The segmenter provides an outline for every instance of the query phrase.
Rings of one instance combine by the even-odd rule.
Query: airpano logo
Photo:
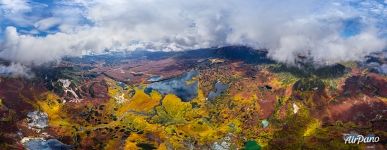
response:
[[[344,137],[345,144],[352,144],[369,143],[376,143],[380,141],[380,137],[376,136],[377,135],[370,134],[366,136],[364,136],[359,134],[353,133],[349,133],[351,134],[344,134],[344,135],[343,139]]]

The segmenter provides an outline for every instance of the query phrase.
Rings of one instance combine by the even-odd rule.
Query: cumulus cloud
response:
[[[4,38],[1,47],[0,58],[6,59],[28,65],[39,65],[51,61],[57,61],[64,56],[79,56],[89,52],[99,53],[108,50],[128,50],[141,49],[164,50],[181,50],[214,47],[237,44],[250,46],[258,49],[263,48],[268,49],[270,57],[284,63],[293,64],[299,55],[310,57],[319,65],[327,65],[343,61],[360,59],[367,54],[385,49],[387,41],[383,33],[387,29],[380,24],[385,24],[386,12],[383,2],[374,1],[355,6],[356,0],[341,1],[335,0],[320,1],[316,0],[286,0],[282,1],[262,0],[216,0],[212,1],[204,0],[187,1],[173,0],[111,0],[107,1],[99,0],[65,0],[57,2],[56,6],[63,6],[54,10],[51,16],[38,18],[33,24],[34,29],[42,31],[57,27],[55,31],[42,36],[20,33],[17,25],[5,27]],[[345,21],[355,19],[361,28],[354,34],[342,34],[346,27]],[[3,9],[15,9],[25,16],[25,12],[31,11],[29,4],[23,9],[6,5]]]

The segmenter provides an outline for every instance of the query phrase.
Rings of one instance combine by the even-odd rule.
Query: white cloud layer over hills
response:
[[[181,50],[213,47],[236,44],[268,49],[270,57],[278,61],[293,64],[296,56],[300,54],[309,56],[319,64],[324,65],[350,60],[358,60],[372,52],[384,50],[387,46],[386,33],[387,1],[335,0],[284,0],[280,1],[266,0],[143,0],[67,0],[55,1],[52,5],[26,0],[0,0],[2,21],[10,21],[12,25],[3,26],[3,35],[0,53],[0,58],[6,59],[26,65],[40,65],[47,62],[60,60],[63,56],[79,56],[91,51],[97,53],[107,50],[127,50],[142,49],[165,50]],[[359,27],[355,34],[342,33],[346,26],[346,20],[355,20]],[[40,15],[34,11],[54,7],[48,15]]]

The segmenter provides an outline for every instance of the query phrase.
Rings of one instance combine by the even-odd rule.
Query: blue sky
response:
[[[182,1],[176,0],[108,0],[0,0],[0,58],[6,58],[19,63],[28,64],[39,64],[59,60],[64,56],[80,56],[89,52],[98,53],[107,50],[115,51],[141,49],[166,50],[180,50],[201,48],[237,44],[247,45],[256,48],[270,48],[269,55],[275,60],[287,63],[292,63],[298,53],[310,53],[315,60],[324,64],[334,63],[339,61],[356,60],[369,53],[385,49],[387,33],[386,29],[387,23],[387,0],[284,0],[279,2],[270,0],[216,0],[212,2],[205,0]]]
[[[59,27],[60,23],[55,23],[47,29],[42,30],[37,27],[37,23],[42,20],[53,17],[61,19],[67,18],[71,18],[76,19],[76,22],[73,22],[77,25],[82,25],[90,22],[85,18],[84,18],[81,10],[83,9],[82,6],[64,2],[66,1],[42,0],[26,0],[22,2],[29,7],[25,11],[15,12],[12,14],[15,10],[11,10],[3,7],[1,15],[0,24],[1,31],[5,30],[5,28],[9,26],[13,26],[17,28],[20,33],[27,34],[32,34],[38,36],[46,36],[47,34],[59,32],[58,25]],[[65,10],[71,10],[76,14],[71,14],[67,16],[60,13],[66,13]],[[3,37],[3,32],[0,36]]]

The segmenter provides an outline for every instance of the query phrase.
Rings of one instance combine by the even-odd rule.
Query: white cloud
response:
[[[1,8],[2,16],[0,19],[2,22],[4,18],[6,18],[21,25],[29,24],[29,21],[24,17],[24,13],[30,11],[31,9],[30,5],[28,4],[26,0],[0,0],[0,4]]]
[[[31,9],[29,5],[28,5],[26,0],[0,0],[0,5],[2,5],[2,6],[7,12],[8,13],[17,13],[29,11]]]
[[[50,18],[45,18],[41,20],[40,20],[34,24],[35,28],[40,29],[38,30],[44,31],[49,29],[61,23],[61,20],[59,18],[53,17],[48,17]]]
[[[107,49],[112,50],[132,50],[138,48],[162,50],[178,50],[202,48],[234,44],[243,44],[258,48],[268,48],[270,57],[276,60],[292,64],[298,54],[309,55],[320,64],[329,64],[349,60],[356,60],[371,52],[383,50],[386,46],[387,40],[379,37],[381,30],[374,27],[378,22],[378,18],[376,18],[367,11],[349,6],[346,2],[331,0],[326,1],[310,0],[287,0],[283,1],[261,0],[247,0],[243,1],[233,0],[216,0],[212,1],[204,0],[187,1],[173,0],[111,0],[107,1],[101,0],[68,0],[61,3],[72,7],[55,11],[52,17],[40,19],[33,24],[40,30],[46,30],[58,24],[60,31],[43,37],[38,37],[30,35],[22,35],[13,27],[8,27],[5,34],[5,41],[2,45],[3,51],[0,52],[0,57],[25,64],[39,65],[46,62],[59,60],[64,56],[80,56],[86,51],[102,52]],[[343,20],[360,17],[364,27],[359,34],[348,38],[340,36],[340,32],[343,27]],[[82,17],[89,19],[94,25],[79,24]],[[383,9],[380,5],[372,4],[373,8]]]
[[[58,61],[62,56],[71,55],[76,55],[81,52],[77,50],[77,46],[73,44],[77,44],[80,42],[73,38],[74,36],[67,34],[61,33],[57,33],[53,35],[49,35],[45,37],[37,37],[29,35],[19,35],[17,32],[15,27],[7,27],[5,34],[5,38],[3,46],[3,51],[0,52],[0,56],[4,59],[11,59],[12,61],[19,62],[24,64],[33,65],[40,65],[46,62],[54,61]]]
[[[18,63],[13,63],[8,66],[0,65],[0,76],[15,77],[23,77],[30,78],[34,76],[32,72],[31,72],[29,68],[25,67],[25,66]]]

